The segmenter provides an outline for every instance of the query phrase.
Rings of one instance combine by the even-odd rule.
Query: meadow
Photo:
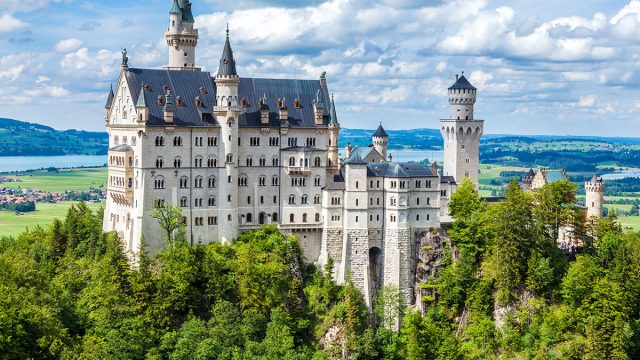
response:
[[[85,191],[94,188],[105,187],[107,182],[107,167],[101,167],[97,168],[87,168],[61,169],[56,172],[50,172],[46,170],[40,170],[20,173],[9,176],[20,178],[20,182],[1,183],[0,186],[11,188],[26,188],[42,190],[48,192],[61,193],[71,190]]]
[[[57,203],[38,203],[34,212],[23,213],[17,214],[12,211],[0,211],[0,236],[14,236],[19,234],[28,229],[36,226],[47,227],[52,223],[55,218],[64,219],[70,206],[76,202],[59,202]],[[87,206],[94,211],[99,209],[105,205],[101,203],[87,203]]]

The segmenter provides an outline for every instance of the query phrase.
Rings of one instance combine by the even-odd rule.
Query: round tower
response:
[[[165,33],[167,44],[169,48],[168,58],[169,62],[166,68],[176,70],[197,70],[195,63],[195,52],[198,40],[198,30],[194,28],[194,19],[191,8],[192,4],[187,0],[173,0],[173,5],[169,13],[169,25]]]
[[[587,215],[587,219],[594,216],[602,219],[603,215],[604,193],[605,188],[603,180],[594,175],[590,181],[585,182],[586,201]]]
[[[221,194],[227,194],[229,201],[221,201],[219,208],[222,221],[219,226],[219,237],[223,243],[231,243],[238,235],[239,226],[238,203],[238,144],[239,130],[238,119],[240,115],[240,109],[238,105],[238,88],[240,80],[236,70],[235,62],[229,39],[229,31],[227,26],[226,39],[217,75],[215,76],[216,92],[216,103],[214,107],[214,113],[220,125],[220,131],[221,141],[225,156],[225,165],[219,189]]]
[[[448,98],[451,108],[450,118],[440,120],[441,127],[440,131],[444,141],[444,152],[443,175],[454,177],[456,183],[460,184],[466,176],[470,178],[474,184],[478,185],[479,163],[479,145],[483,130],[484,121],[474,119],[474,107],[477,89],[467,80],[464,73],[460,76],[456,75],[456,82],[448,88]]]
[[[451,119],[460,120],[474,120],[473,115],[474,105],[476,101],[476,93],[477,89],[468,81],[462,72],[461,76],[456,75],[456,83],[448,89],[448,97],[451,108]]]
[[[381,155],[383,159],[387,160],[387,147],[389,140],[388,135],[380,123],[378,128],[372,137],[372,143],[376,151]]]

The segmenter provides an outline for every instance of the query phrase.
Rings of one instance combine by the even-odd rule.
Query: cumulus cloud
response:
[[[62,71],[66,74],[74,76],[83,76],[88,77],[96,75],[101,78],[107,78],[112,77],[118,72],[118,60],[122,55],[118,52],[114,52],[107,50],[101,50],[94,54],[90,53],[89,48],[83,47],[74,52],[68,54],[64,56],[60,63]]]
[[[29,25],[16,18],[8,12],[0,15],[0,32],[10,32],[27,26]]]
[[[55,48],[56,51],[62,53],[67,53],[72,52],[80,48],[83,44],[82,40],[72,38],[71,39],[67,39],[59,41],[56,45]]]

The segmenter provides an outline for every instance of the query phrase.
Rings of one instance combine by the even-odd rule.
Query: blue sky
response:
[[[343,127],[374,128],[381,121],[389,130],[439,126],[437,120],[448,115],[446,89],[462,69],[479,90],[475,116],[484,119],[486,133],[640,136],[640,25],[640,0],[615,1],[453,0],[305,0],[237,1],[192,0],[200,35],[197,64],[214,72],[222,49],[225,23],[230,22],[232,43],[241,76],[292,78],[316,78],[326,70],[331,92],[335,93],[339,118]],[[45,0],[0,0],[0,116],[46,124],[61,129],[103,130],[105,93],[118,76],[121,46],[128,48],[131,66],[157,68],[166,63],[164,33],[172,0],[121,1]]]

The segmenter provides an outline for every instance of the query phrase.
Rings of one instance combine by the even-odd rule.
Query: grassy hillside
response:
[[[71,130],[59,131],[47,126],[10,119],[0,118],[0,156],[43,156],[66,155],[102,155],[107,153],[108,145],[108,138],[106,133]]]
[[[40,170],[25,172],[21,172],[19,176],[20,182],[13,182],[1,183],[1,186],[11,188],[24,188],[37,189],[49,192],[56,192],[60,193],[71,190],[84,191],[94,188],[95,189],[106,186],[107,182],[107,167],[101,167],[99,168],[60,169],[56,172],[49,172],[46,170]]]

